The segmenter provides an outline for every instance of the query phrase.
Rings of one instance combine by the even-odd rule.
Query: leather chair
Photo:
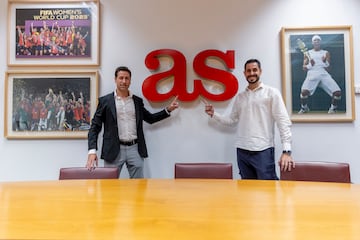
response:
[[[295,168],[290,171],[283,172],[282,170],[280,173],[280,179],[283,180],[308,181],[329,182],[351,183],[350,174],[350,168],[348,163],[328,162],[316,161],[302,162],[295,161]]]
[[[98,167],[93,170],[89,171],[86,167],[70,167],[68,168],[61,168],[60,171],[59,180],[74,179],[118,179],[119,175],[119,168],[115,167]]]
[[[214,179],[232,179],[233,177],[232,168],[232,164],[230,163],[175,163],[175,178],[191,178]]]

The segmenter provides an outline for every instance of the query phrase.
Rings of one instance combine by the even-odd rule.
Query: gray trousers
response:
[[[138,150],[138,144],[135,144],[131,146],[120,145],[120,152],[116,159],[111,163],[104,161],[104,167],[118,167],[120,171],[121,172],[123,165],[126,163],[130,178],[144,178],[143,170],[144,166],[144,159],[139,155]]]

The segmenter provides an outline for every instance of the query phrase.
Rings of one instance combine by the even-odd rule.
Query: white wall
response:
[[[233,73],[239,78],[241,90],[246,83],[242,76],[243,62],[249,58],[259,58],[263,65],[262,81],[281,89],[281,78],[280,31],[281,27],[296,27],[342,25],[352,25],[354,34],[354,69],[355,83],[359,84],[359,28],[360,18],[358,14],[360,4],[359,0],[348,0],[345,5],[343,0],[305,0],[300,2],[295,0],[245,0],[241,1],[231,0],[216,1],[202,0],[184,0],[180,1],[158,0],[101,0],[101,48],[100,85],[99,94],[102,95],[114,89],[113,74],[115,68],[120,65],[128,65],[133,71],[132,91],[142,97],[141,89],[142,81],[151,74],[144,65],[145,56],[152,50],[164,48],[171,48],[181,51],[188,60],[188,80],[190,85],[195,76],[192,70],[192,60],[196,54],[205,49],[236,50],[236,68]],[[146,161],[146,176],[153,178],[173,178],[173,167],[175,162],[209,161],[230,162],[234,164],[234,176],[238,178],[235,149],[233,144],[235,136],[234,129],[213,124],[204,113],[203,104],[198,101],[188,103],[180,103],[181,107],[171,118],[150,126],[145,123],[145,133],[150,156]],[[87,154],[87,140],[10,140],[0,137],[0,181],[54,180],[58,178],[58,169],[61,167],[85,165]],[[293,123],[293,155],[296,160],[316,160],[350,162],[351,166],[352,181],[360,184],[360,163],[357,157],[360,132],[359,119],[351,123]],[[7,4],[5,0],[0,0],[0,50],[0,92],[4,92],[4,72],[8,69],[6,65],[7,17]],[[226,112],[231,105],[231,101],[213,103],[219,112]],[[156,104],[145,101],[146,106],[152,111],[158,111],[168,103]],[[4,106],[0,103],[0,119],[4,119]],[[281,146],[277,136],[277,159],[280,154]],[[356,112],[358,111],[359,95],[355,99]],[[4,126],[0,124],[0,136],[4,135]],[[122,173],[122,177],[128,177],[125,168]]]

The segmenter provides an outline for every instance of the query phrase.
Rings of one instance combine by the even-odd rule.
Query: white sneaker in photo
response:
[[[303,108],[302,106],[298,113],[299,114],[303,114],[309,112],[310,110],[308,106],[304,106]]]
[[[336,107],[331,106],[328,111],[328,114],[332,114],[336,113]]]

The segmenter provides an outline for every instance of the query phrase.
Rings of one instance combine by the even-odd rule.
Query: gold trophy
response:
[[[297,44],[299,48],[304,55],[305,56],[307,57],[309,61],[311,60],[310,53],[309,55],[308,48],[307,49],[306,45],[301,39],[297,39]]]

